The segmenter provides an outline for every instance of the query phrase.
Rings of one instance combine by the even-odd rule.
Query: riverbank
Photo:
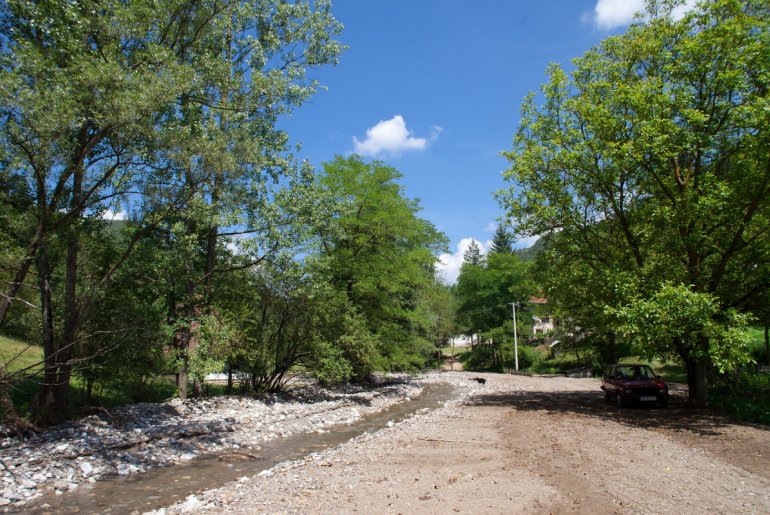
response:
[[[330,426],[352,423],[365,415],[417,396],[423,390],[422,382],[408,376],[389,376],[370,386],[348,385],[336,388],[324,388],[311,382],[297,381],[284,393],[263,395],[253,398],[232,396],[182,401],[176,400],[158,404],[134,404],[57,426],[23,441],[6,437],[0,443],[0,480],[0,509],[19,509],[44,493],[63,493],[75,490],[85,483],[93,483],[116,476],[133,476],[151,469],[188,462],[204,455],[238,452],[247,458],[257,453],[264,442],[297,434],[323,431]]]
[[[126,476],[154,483],[153,472],[141,474],[161,459],[181,465],[167,469],[178,476],[206,476],[206,460],[196,458],[204,453],[258,460],[233,466],[237,473],[225,480],[198,487],[175,497],[182,500],[153,512],[157,515],[222,512],[231,513],[512,513],[770,513],[770,427],[740,424],[713,412],[687,409],[685,388],[674,388],[669,409],[638,407],[620,409],[604,400],[597,380],[446,372],[427,374],[370,389],[325,390],[301,384],[290,394],[279,398],[251,399],[215,399],[130,407],[137,411],[115,427],[104,427],[102,440],[113,444],[95,452],[80,448],[78,430],[101,428],[96,421],[79,422],[81,426],[57,429],[66,436],[30,447],[39,464],[24,464],[25,454],[7,461],[7,448],[2,449],[4,463],[15,463],[16,478],[36,466],[76,477],[84,462],[95,468],[85,481],[96,481],[96,466],[115,467],[102,473],[105,479],[129,468]],[[319,431],[339,423],[356,422],[367,413],[388,414],[384,410],[435,387],[449,384],[453,393],[436,408],[421,409],[404,420],[395,419],[324,450],[303,449],[292,458],[255,468],[277,442],[294,446],[292,433]],[[23,500],[3,509],[53,511],[58,504],[45,497],[33,504]],[[143,499],[131,496],[125,512],[142,512]],[[97,484],[77,490],[77,495],[109,486]],[[48,480],[41,489],[49,492],[58,485]],[[109,496],[106,506],[114,508],[116,499]],[[165,476],[161,488],[176,481]],[[134,442],[146,432],[148,441]]]
[[[474,386],[440,408],[418,415],[375,432],[364,434],[336,447],[295,460],[217,488],[194,495],[155,514],[206,513],[508,513],[770,513],[770,429],[765,426],[741,425],[713,413],[685,408],[686,391],[676,392],[668,409],[637,407],[620,409],[604,401],[595,379],[549,378],[483,374],[485,385],[471,381],[477,374],[445,373],[440,379]]]

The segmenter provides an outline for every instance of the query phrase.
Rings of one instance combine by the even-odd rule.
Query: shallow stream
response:
[[[59,495],[47,494],[34,500],[31,504],[21,509],[26,513],[107,513],[111,514],[140,513],[170,505],[200,491],[220,487],[243,476],[252,476],[281,462],[298,459],[310,454],[338,445],[364,433],[376,431],[387,426],[388,422],[398,422],[406,419],[423,409],[432,410],[455,396],[455,387],[447,384],[428,384],[418,397],[392,406],[384,410],[364,416],[353,424],[330,427],[327,432],[299,434],[263,442],[259,451],[242,450],[254,454],[257,458],[231,463],[227,457],[236,455],[238,451],[223,455],[206,455],[187,463],[152,470],[138,475],[126,477],[118,476],[112,479],[84,485],[74,491]]]

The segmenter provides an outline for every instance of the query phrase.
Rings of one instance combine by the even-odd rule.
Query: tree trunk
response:
[[[702,408],[706,407],[708,400],[708,381],[707,377],[709,365],[708,359],[693,359],[691,358],[686,360],[688,387],[689,392],[688,399],[688,404],[693,407]]]
[[[177,386],[178,396],[180,400],[186,400],[187,396],[187,384],[188,378],[187,376],[186,365],[183,365],[182,369],[176,374],[176,380]]]
[[[56,344],[54,336],[50,279],[50,267],[47,241],[42,241],[40,245],[37,262],[40,292],[42,333],[42,344],[44,352],[44,379],[37,397],[34,410],[37,417],[52,418],[54,414],[50,411],[54,405],[54,387],[57,381],[56,350]]]
[[[178,370],[176,376],[176,382],[178,397],[182,400],[187,399],[187,390],[189,363],[189,326],[178,329],[174,335],[174,342],[173,346],[177,349],[178,355],[180,361]]]
[[[78,261],[80,244],[79,233],[80,228],[76,222],[70,225],[67,243],[64,302],[64,316],[63,333],[56,357],[57,371],[57,378],[54,390],[54,411],[59,417],[66,418],[69,411],[69,388],[72,369],[71,360],[74,354],[80,318],[77,296]],[[80,220],[79,206],[81,202],[83,173],[82,169],[77,169],[73,174],[73,188],[70,208],[76,213],[75,220]]]

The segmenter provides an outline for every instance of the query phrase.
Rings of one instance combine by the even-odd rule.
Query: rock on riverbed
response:
[[[363,415],[416,396],[422,389],[420,382],[406,376],[382,378],[379,385],[324,388],[306,381],[293,384],[286,393],[262,395],[256,398],[236,397],[220,397],[153,404],[146,403],[130,405],[57,426],[23,441],[13,438],[0,440],[0,507],[19,508],[45,491],[67,492],[86,482],[94,482],[110,476],[139,474],[150,468],[188,461],[204,454],[215,454],[229,449],[254,448],[261,442],[298,433],[320,431],[329,426],[354,422]]]

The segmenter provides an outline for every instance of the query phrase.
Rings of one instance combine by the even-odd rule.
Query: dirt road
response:
[[[341,446],[213,490],[170,508],[169,512],[191,511],[335,513],[736,513],[770,513],[770,428],[735,424],[712,414],[690,411],[683,407],[684,391],[676,391],[669,409],[628,408],[622,410],[604,402],[596,380],[485,375],[484,386],[472,381],[478,374],[445,373],[441,377],[461,385],[473,384],[473,390],[459,400],[373,434],[364,435]]]

